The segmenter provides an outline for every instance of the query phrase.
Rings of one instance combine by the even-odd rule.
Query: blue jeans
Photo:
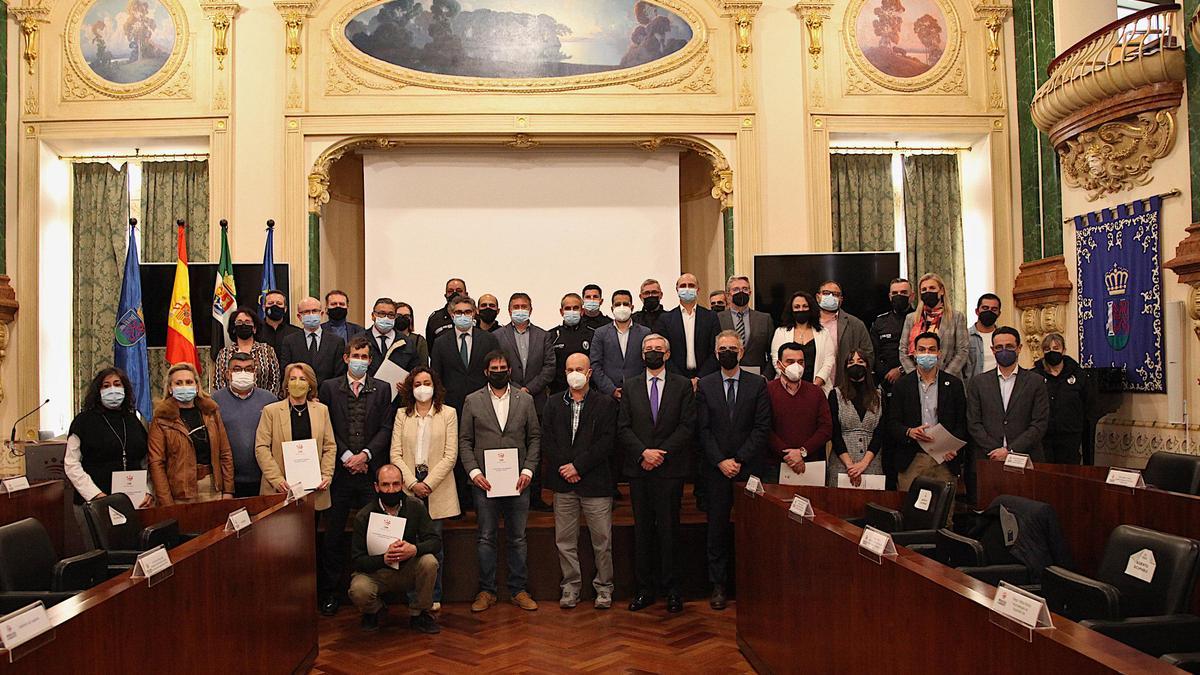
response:
[[[488,498],[485,491],[472,484],[472,490],[476,507],[478,527],[478,542],[477,546],[480,569],[479,581],[480,590],[496,594],[497,542],[499,518],[503,517],[506,531],[508,562],[507,587],[511,596],[526,590],[527,574],[526,558],[527,554],[526,526],[529,509],[529,489],[517,497]]]

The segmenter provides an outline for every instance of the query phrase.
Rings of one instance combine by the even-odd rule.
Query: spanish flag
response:
[[[201,366],[195,344],[193,326],[193,315],[191,306],[185,231],[185,226],[183,220],[178,220],[178,255],[168,320],[168,326],[166,342],[166,361],[171,365],[184,362],[194,364],[199,372]]]

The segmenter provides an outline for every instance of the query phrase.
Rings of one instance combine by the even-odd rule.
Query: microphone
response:
[[[43,407],[50,402],[50,398],[48,398],[35,408],[19,418],[13,425],[10,434],[10,445],[15,442],[16,428],[20,422],[37,412]]]

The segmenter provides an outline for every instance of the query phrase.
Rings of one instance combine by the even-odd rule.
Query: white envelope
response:
[[[302,484],[305,491],[315,490],[323,481],[321,474],[320,457],[315,439],[282,442],[282,448],[284,463],[285,480],[289,485]]]
[[[392,543],[402,538],[406,527],[406,519],[379,513],[371,513],[369,519],[366,540],[367,551],[368,555],[381,555],[385,553]],[[399,569],[399,563],[388,565],[395,569]]]
[[[783,485],[800,486],[824,486],[826,482],[826,461],[818,462],[805,462],[805,469],[803,473],[795,473],[785,462],[781,463],[779,483]]]
[[[847,473],[838,473],[838,488],[844,488],[874,490],[884,490],[886,477],[883,475],[862,475],[860,485],[856,487],[851,482]]]
[[[112,486],[111,493],[116,494],[120,493],[127,494],[135,507],[139,508],[148,491],[147,471],[143,470],[136,471],[116,471],[112,473]]]
[[[484,476],[493,488],[487,492],[487,498],[518,496],[517,483],[520,475],[519,454],[517,448],[506,448],[502,449],[484,450]]]

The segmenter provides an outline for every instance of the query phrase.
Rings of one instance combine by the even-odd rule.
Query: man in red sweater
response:
[[[792,342],[779,347],[776,369],[780,376],[768,383],[767,392],[772,406],[773,428],[768,444],[776,460],[764,473],[763,480],[770,483],[778,483],[781,464],[786,463],[794,472],[803,473],[806,462],[824,462],[826,458],[826,445],[831,437],[832,425],[829,405],[822,388],[803,379],[805,361],[802,345]]]

